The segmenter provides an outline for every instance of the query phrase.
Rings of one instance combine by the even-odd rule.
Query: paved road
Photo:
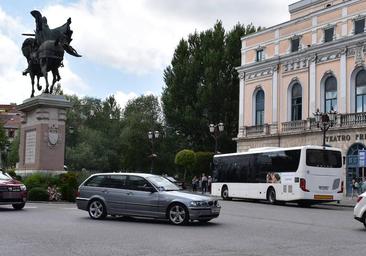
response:
[[[141,255],[145,256],[166,255],[208,255],[212,256],[233,255],[332,255],[362,255],[366,247],[366,231],[361,224],[353,220],[352,208],[347,208],[331,206],[319,206],[311,208],[301,208],[293,206],[274,206],[263,203],[253,203],[241,201],[234,201],[230,202],[222,201],[223,210],[220,217],[207,224],[194,223],[189,226],[179,227],[173,226],[163,221],[149,220],[138,220],[109,218],[103,221],[96,221],[89,218],[88,213],[76,209],[74,204],[53,204],[29,203],[23,211],[14,211],[9,207],[0,205],[0,256],[11,256],[19,255],[36,256],[52,256],[85,255],[89,256],[120,255]]]

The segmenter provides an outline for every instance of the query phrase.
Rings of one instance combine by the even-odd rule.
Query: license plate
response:
[[[8,192],[3,192],[2,197],[4,199],[15,199],[20,197],[19,194],[20,193]]]
[[[214,214],[216,214],[220,212],[220,208],[214,208],[210,210],[212,211],[211,212]]]
[[[314,195],[314,199],[317,200],[333,200],[333,196],[331,195]]]

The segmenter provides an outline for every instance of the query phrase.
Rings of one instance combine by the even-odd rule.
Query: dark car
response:
[[[145,217],[163,219],[168,219],[172,224],[179,225],[187,224],[190,221],[197,220],[201,222],[207,222],[219,216],[221,208],[216,199],[211,197],[183,192],[174,184],[164,177],[150,174],[134,173],[102,173],[93,175],[80,185],[78,192],[78,196],[76,200],[78,208],[89,212],[90,217],[94,219],[101,219],[109,215],[115,215]]]
[[[24,208],[27,198],[27,193],[26,186],[20,182],[14,179],[9,175],[6,173],[2,171],[0,171],[0,205],[9,205],[11,204],[15,210],[20,210]]]

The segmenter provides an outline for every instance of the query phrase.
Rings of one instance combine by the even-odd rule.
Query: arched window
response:
[[[300,84],[299,83],[295,83],[292,88],[291,105],[291,120],[294,121],[298,120],[302,120],[302,88]]]
[[[264,92],[261,88],[256,94],[255,101],[256,99],[255,106],[255,122],[256,126],[265,124],[264,123]]]
[[[366,71],[364,70],[362,70],[357,74],[356,79],[356,111],[357,113],[362,112],[366,112]]]
[[[334,76],[330,76],[326,79],[324,89],[325,92],[324,103],[325,112],[329,112],[332,108],[332,106],[334,110],[337,110],[337,81],[335,77]]]

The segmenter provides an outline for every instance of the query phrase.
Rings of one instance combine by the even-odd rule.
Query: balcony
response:
[[[317,131],[321,130],[316,126],[315,118],[309,118],[305,120],[292,121],[288,122],[284,122],[280,124],[275,123],[273,124],[266,124],[259,126],[241,127],[239,133],[238,138],[253,138],[262,136],[299,134],[306,132]],[[361,113],[337,114],[336,119],[336,124],[330,129],[345,128],[355,128],[366,127],[366,112]]]

